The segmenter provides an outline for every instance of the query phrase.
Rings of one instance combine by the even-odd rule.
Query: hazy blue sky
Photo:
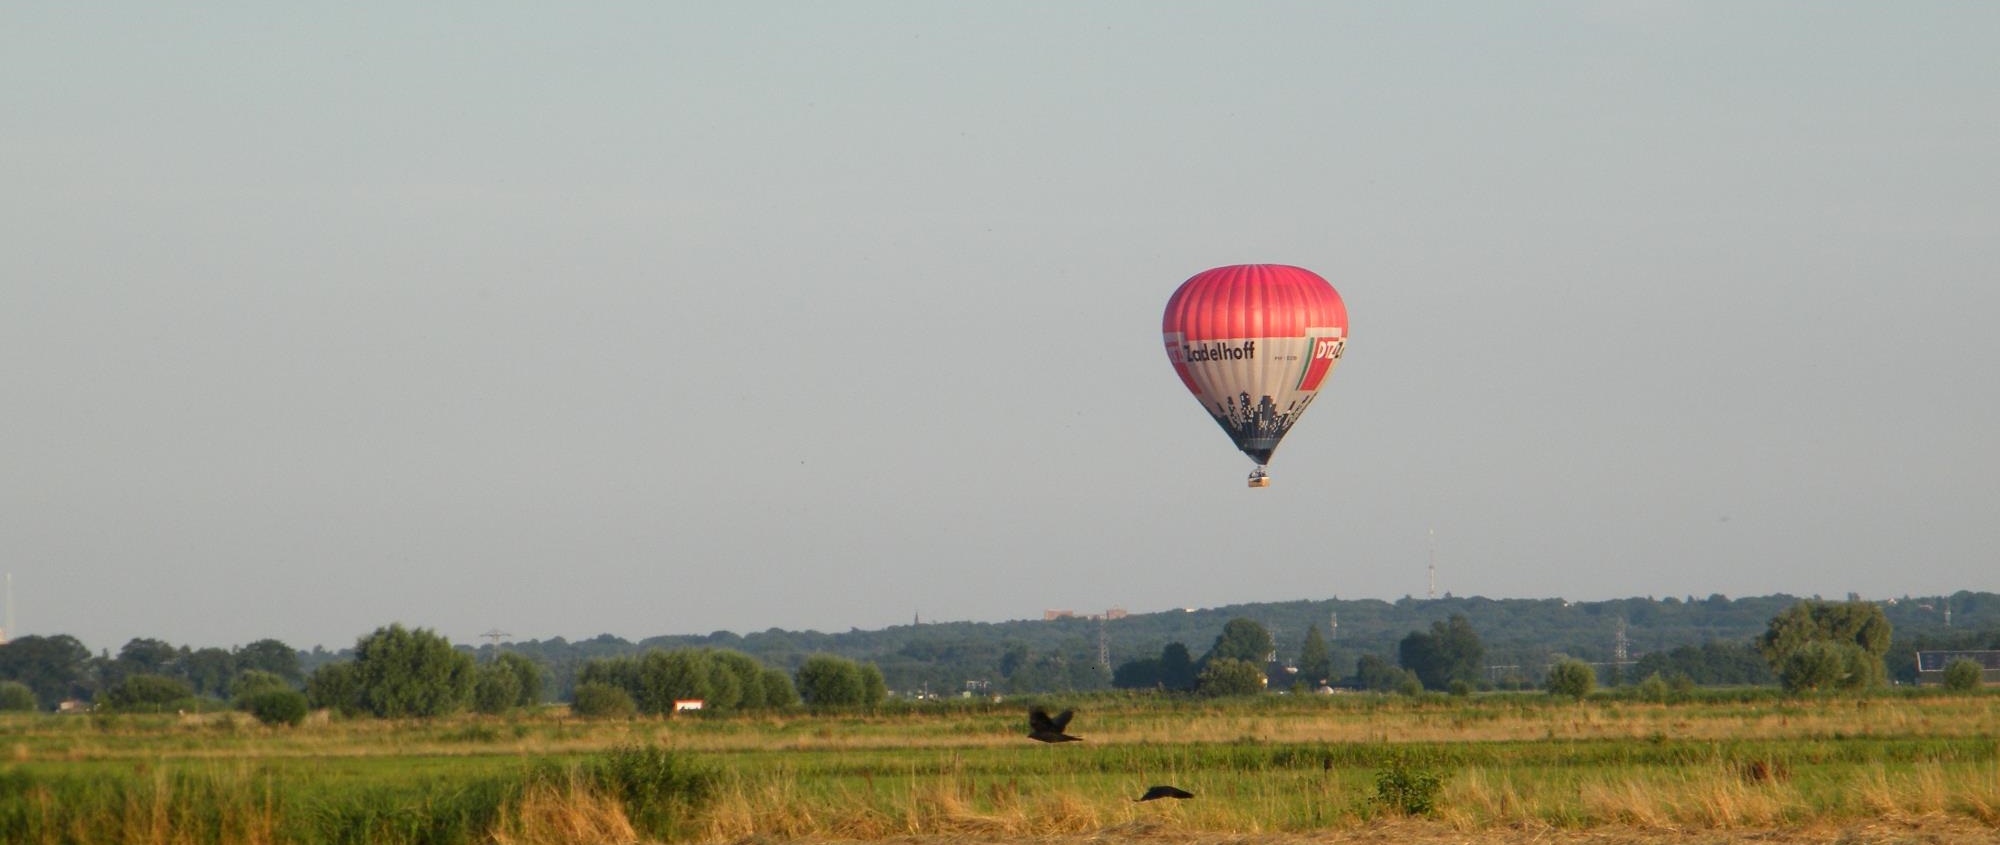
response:
[[[224,647],[266,637],[336,647],[396,620],[469,642],[492,627],[526,638],[880,627],[924,618],[1005,620],[1056,608],[1153,610],[1267,600],[1422,596],[1433,528],[1441,592],[1498,597],[1804,594],[1886,596],[2000,587],[2000,333],[2000,5],[1967,3],[910,3],[19,3],[0,9],[0,570],[13,573],[19,633],[67,633],[111,651],[136,635]],[[1276,457],[1270,490],[1243,486],[1250,465],[1177,382],[1158,342],[1164,301],[1193,272],[1244,261],[1301,264],[1332,280],[1352,314],[1348,357]]]

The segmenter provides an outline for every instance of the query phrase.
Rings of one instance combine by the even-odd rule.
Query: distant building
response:
[[[1917,684],[1922,685],[1942,685],[1944,669],[1957,659],[1971,660],[1982,667],[1982,682],[1986,685],[2000,684],[2000,650],[1946,650],[1926,651],[1920,650],[1916,652],[1917,674]]]
[[[676,712],[683,711],[698,711],[703,709],[706,700],[698,699],[676,699],[673,708]]]

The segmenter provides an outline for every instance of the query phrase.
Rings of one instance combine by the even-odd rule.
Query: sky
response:
[[[1423,597],[1433,559],[1438,593],[1506,598],[1755,595],[1899,596],[2000,589],[2000,393],[1992,376],[2000,295],[2000,5],[1926,2],[1044,3],[25,3],[0,5],[0,570],[12,575],[14,634],[74,635],[95,652],[141,637],[224,648],[266,638],[338,649],[390,622],[433,629],[455,641],[874,628],[925,620],[1037,619],[1045,609],[1154,611],[1263,601]],[[1166,298],[1193,273],[1238,262],[1298,264],[1330,280],[1351,314],[1348,355],[1274,458],[1270,489],[1246,488],[1250,465],[1171,373],[1158,334]]]

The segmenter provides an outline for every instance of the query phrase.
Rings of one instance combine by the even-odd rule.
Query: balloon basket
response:
[[[1260,467],[1248,476],[1248,487],[1253,488],[1267,488],[1271,485],[1271,480],[1268,474],[1264,469]]]

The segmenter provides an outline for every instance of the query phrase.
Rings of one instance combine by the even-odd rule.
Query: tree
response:
[[[1549,669],[1545,686],[1551,695],[1559,696],[1579,700],[1589,695],[1595,687],[1596,680],[1593,668],[1583,661],[1572,658],[1566,658],[1559,661]]]
[[[360,668],[352,660],[322,664],[306,680],[306,694],[311,707],[329,709],[345,716],[354,716],[364,712]]]
[[[781,670],[773,668],[764,668],[760,675],[762,683],[765,706],[773,708],[782,708],[794,706],[799,703],[800,697],[790,677]]]
[[[1408,672],[1391,664],[1383,657],[1373,654],[1365,654],[1357,660],[1355,678],[1356,684],[1362,689],[1381,692],[1396,691],[1404,685],[1405,681],[1415,679]]]
[[[541,667],[533,660],[523,655],[510,652],[501,654],[496,658],[495,663],[515,675],[517,695],[513,705],[521,707],[533,707],[541,703],[543,692],[543,673]]]
[[[1951,660],[1943,669],[1943,682],[1946,689],[1964,692],[1979,688],[1983,681],[1984,670],[1982,665],[1975,661],[1962,657]]]
[[[37,709],[38,705],[33,690],[26,685],[16,681],[0,681],[0,712],[10,712],[33,711]]]
[[[520,677],[508,667],[495,662],[477,666],[475,670],[472,698],[473,711],[490,715],[504,713],[518,705],[520,694]]]
[[[1789,651],[1778,668],[1780,682],[1788,692],[1801,693],[1822,691],[1835,687],[1844,676],[1851,658],[1850,650],[1859,651],[1856,646],[1823,640],[1807,642]]]
[[[1314,685],[1327,682],[1332,678],[1333,668],[1331,653],[1316,624],[1308,628],[1298,656],[1298,667],[1301,678]]]
[[[735,701],[719,699],[709,668],[709,661],[705,651],[693,649],[677,649],[669,651],[659,650],[649,651],[640,659],[639,686],[635,698],[641,712],[652,714],[671,714],[677,700],[701,700],[707,702],[713,699],[718,710],[733,707]]]
[[[863,688],[862,697],[862,704],[871,707],[878,705],[886,698],[887,690],[885,678],[879,667],[872,663],[859,664],[859,669]]]
[[[298,651],[275,639],[260,639],[244,646],[233,655],[238,669],[252,669],[270,673],[293,685],[304,680]]]
[[[1844,602],[1800,601],[1772,618],[1756,646],[1777,672],[1786,689],[1795,692],[1834,688],[1863,689],[1883,684],[1887,675],[1882,660],[1891,643],[1892,627],[1879,604],[1857,601]]]
[[[240,700],[248,696],[270,689],[290,689],[291,685],[284,679],[273,673],[255,669],[246,669],[238,674],[236,678],[231,682],[229,692],[230,698]]]
[[[712,652],[711,672],[716,684],[732,684],[736,691],[736,707],[745,710],[761,709],[766,706],[766,689],[762,682],[763,668],[755,659],[737,651],[723,649]]]
[[[39,636],[29,635],[14,639],[0,649],[0,680],[13,680],[28,686],[34,693],[43,708],[52,709],[63,699],[87,695],[89,688],[85,682],[92,655],[78,640],[68,635]]]
[[[176,648],[160,639],[136,638],[129,641],[122,647],[116,660],[118,675],[140,674],[171,675],[170,667],[179,654]]]
[[[1120,664],[1114,671],[1112,681],[1114,687],[1122,689],[1149,689],[1161,685],[1161,660],[1155,657],[1137,659]]]
[[[807,658],[796,673],[797,690],[807,705],[815,707],[831,707],[856,706],[875,703],[867,699],[869,689],[859,664],[845,658],[821,653]]]
[[[221,698],[228,696],[228,686],[237,673],[237,662],[234,655],[223,649],[210,647],[184,652],[176,660],[180,676],[187,680],[198,694]]]
[[[1179,691],[1189,691],[1195,688],[1196,674],[1189,649],[1182,643],[1174,640],[1163,647],[1160,659],[1161,664],[1159,682],[1161,686],[1168,690]]]
[[[126,677],[106,692],[104,703],[112,709],[122,711],[157,712],[193,697],[193,690],[185,681],[160,675],[148,674],[134,674]]]
[[[1205,663],[1220,659],[1232,659],[1246,662],[1258,667],[1266,665],[1272,653],[1273,641],[1266,628],[1247,618],[1239,617],[1227,622],[1206,656],[1202,659]]]
[[[362,709],[379,717],[390,718],[445,716],[464,709],[470,701],[473,687],[473,657],[453,648],[445,638],[427,629],[406,629],[399,623],[378,630],[358,641],[355,651]]]
[[[1197,680],[1196,691],[1199,695],[1211,697],[1254,695],[1264,691],[1265,677],[1260,662],[1255,664],[1231,658],[1215,658],[1207,661]]]
[[[1445,621],[1434,622],[1429,633],[1413,632],[1403,639],[1399,647],[1399,662],[1403,668],[1413,673],[1426,689],[1443,690],[1455,679],[1477,684],[1481,677],[1484,648],[1464,615],[1455,614]]]

